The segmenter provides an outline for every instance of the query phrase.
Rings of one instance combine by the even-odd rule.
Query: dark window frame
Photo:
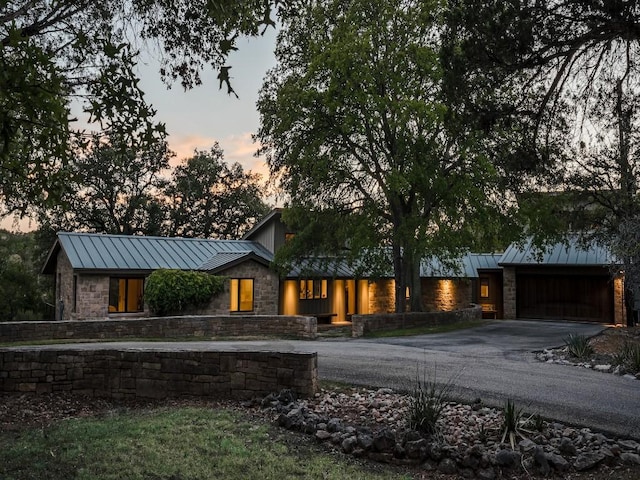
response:
[[[230,279],[230,282],[238,281],[236,303],[237,301],[237,309],[233,310],[233,306],[232,290],[230,287],[230,312],[235,313],[247,313],[255,311],[255,278],[251,277],[235,277]],[[245,281],[251,281],[251,309],[247,310],[243,310],[241,307],[242,303],[241,299],[242,285]]]
[[[145,277],[109,277],[109,290],[108,307],[114,306],[117,309],[113,311],[109,308],[109,314],[139,313],[144,311],[144,301]],[[129,281],[133,281],[141,281],[142,287],[140,297],[138,300],[136,310],[128,310],[129,300]],[[119,304],[119,285],[122,280],[126,281],[124,290],[125,294],[124,302],[125,310],[118,310]],[[117,281],[117,300],[115,304],[112,303],[112,282]]]

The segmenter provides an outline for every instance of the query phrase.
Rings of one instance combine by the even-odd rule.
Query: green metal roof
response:
[[[222,240],[168,237],[129,236],[117,235],[60,232],[56,242],[43,269],[43,273],[53,273],[57,252],[60,248],[64,250],[73,268],[77,270],[94,271],[114,270],[127,271],[152,271],[160,268],[190,270],[219,271],[246,258],[252,258],[267,265],[273,260],[273,255],[258,243],[244,240]]]
[[[540,266],[608,266],[615,263],[615,258],[607,248],[594,242],[584,245],[579,242],[577,237],[568,237],[565,242],[560,242],[540,248],[536,247],[530,238],[523,244],[514,243],[509,246],[500,259],[498,263],[502,266],[533,265]]]

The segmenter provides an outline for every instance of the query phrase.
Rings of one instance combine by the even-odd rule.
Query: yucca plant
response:
[[[407,421],[409,428],[428,435],[433,435],[437,429],[437,422],[446,406],[447,398],[452,388],[452,380],[440,385],[436,381],[435,371],[432,378],[428,377],[424,371],[420,374],[419,367],[417,370],[415,383],[409,394],[409,400],[408,417]]]
[[[623,366],[628,371],[634,373],[640,372],[640,344],[630,342],[626,341],[619,352],[614,355],[614,363]]]
[[[523,432],[530,434],[533,433],[523,427],[531,420],[532,416],[525,419],[523,409],[516,407],[515,402],[510,399],[508,399],[503,409],[503,433],[501,441],[503,444],[508,436],[511,447],[514,451],[517,438],[527,439]]]
[[[570,334],[564,341],[570,355],[581,360],[584,360],[590,357],[594,352],[593,348],[589,342],[589,338],[584,335],[578,334]]]

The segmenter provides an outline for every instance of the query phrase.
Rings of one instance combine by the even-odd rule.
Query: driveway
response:
[[[468,401],[480,398],[485,404],[501,407],[509,397],[527,411],[570,424],[589,427],[619,436],[640,439],[640,381],[582,368],[543,363],[536,360],[533,351],[563,344],[562,339],[571,333],[595,334],[605,327],[591,324],[530,321],[498,321],[487,325],[467,330],[433,335],[380,339],[337,339],[314,341],[285,340],[202,342],[133,342],[74,344],[74,348],[170,349],[189,350],[253,350],[317,352],[320,379],[346,382],[354,384],[399,389],[409,389],[419,372],[434,375],[439,382],[452,382],[456,399]]]
[[[365,339],[361,341],[379,343],[456,353],[465,353],[463,355],[508,357],[527,354],[547,348],[565,345],[563,340],[571,334],[581,334],[589,337],[598,334],[606,327],[600,324],[586,323],[554,322],[549,321],[501,320],[492,323],[473,328],[445,333],[404,337],[373,339]]]

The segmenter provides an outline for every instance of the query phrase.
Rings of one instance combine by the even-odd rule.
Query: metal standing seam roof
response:
[[[458,259],[455,259],[447,263],[443,262],[436,258],[432,258],[428,260],[424,260],[421,265],[421,277],[426,278],[434,277],[437,278],[475,278],[479,277],[478,270],[487,269],[498,269],[502,268],[497,264],[502,254],[484,254],[468,253]]]
[[[236,262],[244,256],[252,255],[268,264],[273,260],[272,254],[258,243],[242,240],[222,240],[169,237],[152,237],[59,232],[57,240],[65,252],[73,268],[80,270],[137,270],[148,271],[164,268],[190,270],[218,270],[227,263]]]
[[[604,246],[592,242],[587,246],[582,246],[575,237],[567,239],[566,243],[560,242],[543,247],[542,251],[535,246],[531,239],[521,245],[514,243],[509,246],[500,259],[498,263],[502,266],[533,265],[560,266],[608,266],[615,262],[615,256]]]

